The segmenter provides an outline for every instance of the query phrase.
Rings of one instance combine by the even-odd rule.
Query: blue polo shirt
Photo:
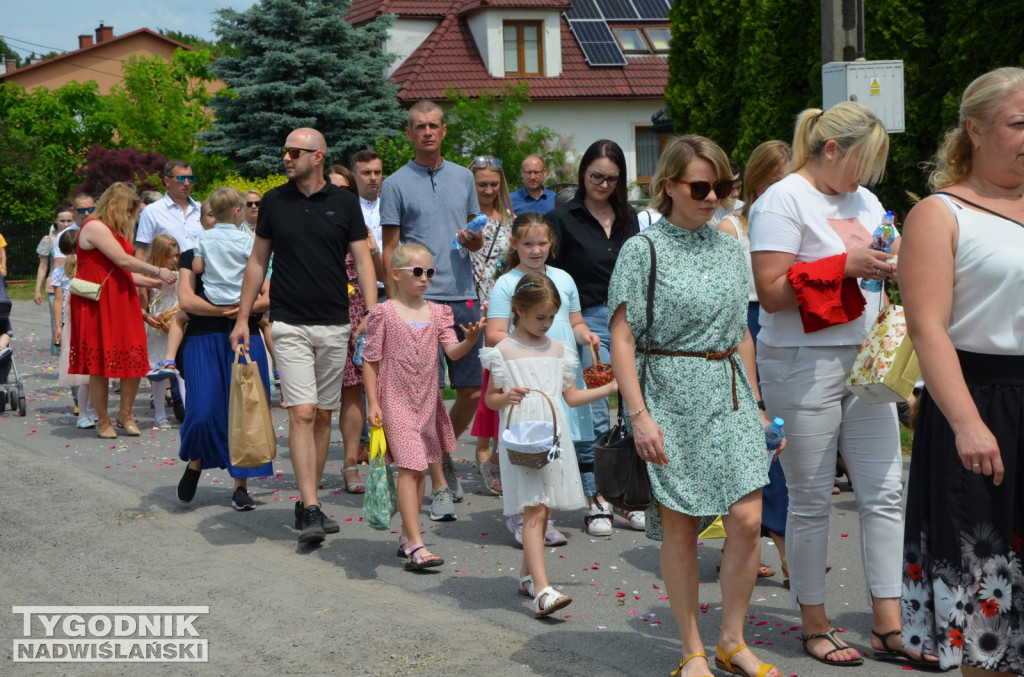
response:
[[[456,250],[453,244],[459,230],[464,229],[469,218],[479,212],[479,207],[474,178],[471,170],[444,160],[436,169],[429,169],[410,160],[406,165],[385,179],[381,187],[380,204],[380,225],[400,227],[400,242],[414,241],[422,244],[431,252],[437,272],[423,297],[435,301],[458,301],[477,298],[468,250]]]
[[[554,209],[555,203],[555,193],[547,189],[543,189],[543,193],[537,200],[528,194],[526,187],[524,187],[510,194],[511,202],[514,214],[518,215],[528,211],[533,211],[545,214]]]

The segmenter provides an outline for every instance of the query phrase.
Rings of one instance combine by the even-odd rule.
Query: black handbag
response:
[[[641,459],[636,451],[633,435],[626,429],[623,399],[620,393],[617,422],[609,431],[596,440],[594,446],[595,451],[594,472],[598,491],[612,506],[629,511],[643,511],[653,503],[653,499],[646,462]],[[644,391],[648,361],[649,334],[653,323],[653,301],[655,288],[656,258],[653,242],[647,236],[639,235],[647,241],[650,249],[651,265],[648,285],[646,327],[643,336],[645,347],[641,349],[644,354],[643,365],[639,375],[641,392]]]

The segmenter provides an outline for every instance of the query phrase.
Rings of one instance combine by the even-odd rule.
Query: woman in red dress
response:
[[[145,329],[136,285],[156,288],[158,280],[170,284],[176,280],[176,272],[156,267],[136,258],[131,243],[141,203],[134,189],[127,184],[119,182],[111,185],[100,197],[93,217],[82,225],[77,248],[78,261],[77,278],[102,285],[98,301],[71,295],[72,332],[69,354],[69,373],[90,376],[90,394],[99,419],[96,427],[99,437],[109,439],[118,437],[108,414],[109,378],[121,378],[121,397],[117,425],[128,435],[136,436],[141,434],[130,413],[141,379],[149,369]]]

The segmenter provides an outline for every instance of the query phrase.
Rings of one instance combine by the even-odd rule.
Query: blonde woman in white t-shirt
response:
[[[865,303],[861,308],[856,293],[840,294],[844,285],[859,290],[857,278],[878,280],[892,275],[891,255],[868,248],[874,228],[881,222],[885,209],[867,188],[883,174],[889,143],[883,124],[870,110],[854,102],[843,102],[827,110],[807,109],[797,117],[789,175],[768,189],[751,209],[750,236],[754,280],[761,308],[757,360],[768,417],[783,417],[790,446],[781,457],[789,488],[787,543],[793,601],[800,608],[806,653],[827,665],[860,665],[860,652],[836,636],[825,610],[825,578],[834,467],[839,444],[855,487],[860,520],[862,553],[872,609],[871,644],[875,657],[923,662],[922,654],[902,649],[900,611],[902,554],[901,455],[895,405],[866,405],[845,387],[846,378],[881,303],[879,293],[862,291]],[[807,294],[799,297],[789,274],[811,268],[814,276],[831,275],[835,300],[845,298],[845,321],[835,321],[828,312],[816,315],[829,321],[804,323],[816,314]]]

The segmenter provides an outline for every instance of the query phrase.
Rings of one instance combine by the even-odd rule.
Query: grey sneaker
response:
[[[439,488],[432,493],[432,500],[429,517],[433,521],[454,521],[458,518],[455,513],[451,492],[445,488]]]
[[[462,502],[464,498],[464,493],[456,473],[456,470],[450,456],[443,453],[442,468],[445,479],[452,496],[452,500],[456,503]]]

